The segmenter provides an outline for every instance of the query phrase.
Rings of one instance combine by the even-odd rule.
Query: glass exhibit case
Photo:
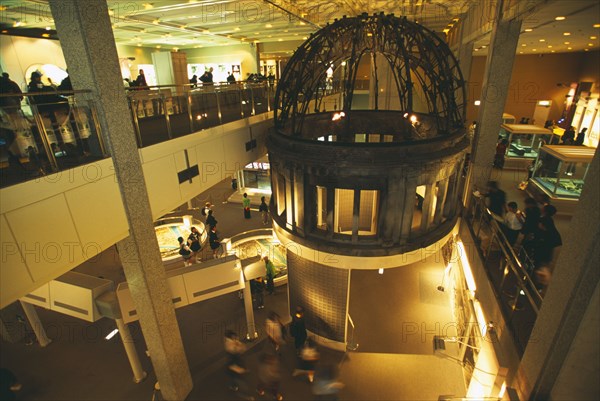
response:
[[[558,138],[551,130],[538,126],[527,124],[502,124],[499,135],[499,140],[508,140],[506,156],[506,162],[512,161],[519,161],[526,160],[526,164],[538,156],[538,150],[542,145],[547,144],[557,143]],[[517,163],[511,167],[518,167],[524,163]]]
[[[547,145],[542,147],[536,161],[530,182],[534,188],[548,195],[554,200],[578,200],[581,194],[589,167],[595,152],[595,148],[580,146]]]

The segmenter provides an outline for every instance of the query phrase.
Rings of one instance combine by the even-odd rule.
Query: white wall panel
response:
[[[7,221],[10,226],[23,255],[26,264],[34,279],[40,285],[47,281],[64,273],[84,261],[81,244],[76,229],[66,202],[64,194],[60,194],[25,207],[6,213]]]
[[[1,287],[0,296],[0,301],[2,306],[6,305],[22,295],[19,291],[20,287],[26,287],[30,290],[34,288],[34,282],[22,257],[20,248],[15,239],[6,220],[6,216],[0,217],[0,233],[1,249],[0,256],[1,260],[0,267],[0,283]]]

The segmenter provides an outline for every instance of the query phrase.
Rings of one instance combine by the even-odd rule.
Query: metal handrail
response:
[[[492,213],[485,205],[484,199],[473,194],[474,199],[473,206],[474,210],[478,205],[488,219],[488,225],[492,230],[492,234],[499,238],[498,244],[501,248],[502,253],[504,254],[511,270],[517,279],[518,284],[524,292],[526,296],[537,315],[543,299],[541,295],[538,291],[530,291],[527,283],[535,283],[532,279],[512,247],[509,243],[504,233],[501,229],[497,221],[493,218]]]

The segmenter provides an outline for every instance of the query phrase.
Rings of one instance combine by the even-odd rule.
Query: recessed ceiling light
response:
[[[551,53],[555,53],[555,50],[551,50]]]
[[[547,40],[543,39],[539,39],[539,42],[544,42]]]
[[[156,48],[159,49],[161,48],[161,45],[157,45]]]
[[[572,34],[569,32],[564,32],[563,35],[565,36],[569,36]]]
[[[597,37],[595,36],[590,36],[590,39],[593,40],[597,39]]]
[[[239,27],[235,27],[234,30],[235,31],[240,31],[240,28]]]
[[[534,30],[532,28],[528,28],[523,31],[527,32],[531,32]]]
[[[554,47],[551,45],[546,46],[549,48],[550,48]]]
[[[283,41],[283,39],[279,38],[278,40],[279,42]]]
[[[566,45],[569,45],[570,43],[571,42],[567,41],[563,43]]]
[[[589,45],[590,47],[595,45],[592,43],[588,43],[588,47]]]
[[[301,39],[306,40],[309,38],[305,36]]]
[[[523,54],[523,51],[519,51],[520,54]]]
[[[532,49],[532,51],[537,51],[537,49]]]
[[[566,17],[562,16],[558,16],[554,18],[556,19],[554,20],[561,21],[566,19]]]
[[[586,52],[590,50],[586,48],[583,50],[586,51]]]
[[[138,43],[137,46],[140,47],[143,45],[140,43]]]
[[[302,21],[301,22],[300,20],[299,25],[306,25],[306,23]]]
[[[254,32],[255,35],[260,35],[260,32]]]
[[[593,28],[600,28],[600,24],[595,24],[594,23]]]
[[[475,48],[474,51],[479,51],[479,48]]]
[[[50,36],[50,34],[48,33],[43,33],[41,36],[45,38],[49,38]]]
[[[571,50],[572,50],[572,47],[569,47],[566,49]]]
[[[520,45],[523,47],[524,47],[528,46],[525,44]]]
[[[267,24],[266,23],[265,28],[272,28],[273,27],[272,24]]]
[[[485,45],[482,45],[481,48],[484,49],[488,46]]]
[[[202,33],[207,34],[209,34],[211,32],[207,29],[205,29],[205,31],[204,29]]]

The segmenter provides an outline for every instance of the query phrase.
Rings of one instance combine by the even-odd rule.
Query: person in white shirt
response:
[[[504,217],[504,225],[503,230],[506,237],[510,245],[514,245],[523,226],[524,216],[518,208],[517,202],[509,202],[507,205],[507,211]]]

